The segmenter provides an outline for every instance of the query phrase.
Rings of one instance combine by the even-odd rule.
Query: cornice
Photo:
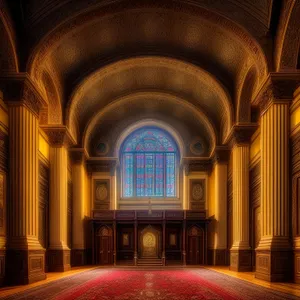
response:
[[[227,144],[229,148],[231,148],[235,145],[246,144],[250,144],[252,135],[257,131],[258,125],[255,123],[244,123],[242,124],[237,124],[233,126],[231,130],[227,140],[226,139],[226,144]]]
[[[102,172],[107,172],[113,175],[116,168],[118,166],[119,160],[117,157],[111,157],[101,158],[95,157],[91,157],[86,160],[87,168],[87,169],[89,173]]]
[[[39,127],[44,131],[48,138],[49,142],[52,147],[66,147],[68,148],[76,144],[76,141],[74,140],[67,127],[62,125],[61,126],[44,125]]]
[[[29,109],[36,115],[39,116],[40,112],[42,108],[47,106],[47,103],[40,92],[27,73],[13,73],[0,77],[0,88],[3,93],[5,102],[10,106],[14,106],[25,105]]]
[[[206,159],[194,157],[184,157],[182,160],[185,173],[185,175],[188,175],[192,172],[204,172],[211,173],[213,164],[212,160],[209,158]]]
[[[214,151],[212,160],[213,164],[226,164],[229,162],[230,156],[230,151],[229,147],[225,146],[217,146]]]
[[[268,77],[264,83],[256,96],[252,102],[253,106],[259,106],[262,115],[272,103],[281,102],[291,102],[294,98],[296,92],[300,85],[300,72],[281,72],[279,73],[270,73]]]
[[[85,163],[88,158],[89,160],[89,156],[86,150],[87,149],[81,148],[70,148],[69,151],[69,155],[73,164],[78,164]]]

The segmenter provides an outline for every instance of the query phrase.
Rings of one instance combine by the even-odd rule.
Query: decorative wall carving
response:
[[[206,206],[206,180],[204,179],[192,179],[188,182],[190,182],[190,189],[189,202],[189,206],[191,210],[204,210]]]
[[[103,209],[101,210],[109,209],[110,207],[110,200],[111,202],[110,195],[110,180],[108,179],[95,179],[94,182],[94,209]]]

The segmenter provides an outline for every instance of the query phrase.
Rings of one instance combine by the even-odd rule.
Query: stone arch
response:
[[[140,92],[134,94],[125,96],[118,99],[112,102],[108,105],[101,111],[94,114],[94,116],[87,125],[84,132],[82,139],[82,144],[85,149],[89,149],[89,142],[93,131],[99,119],[101,119],[108,111],[117,109],[121,105],[129,101],[132,101],[148,94],[148,92]],[[172,100],[175,105],[179,105],[193,109],[194,113],[203,121],[206,127],[212,141],[211,150],[210,148],[211,153],[212,153],[218,141],[217,137],[216,130],[211,122],[204,113],[192,106],[193,105],[182,99],[173,95],[168,94],[159,92],[151,92],[151,97],[161,96]],[[163,122],[159,121],[157,124],[164,128],[172,134],[179,147],[181,155],[184,155],[184,145],[180,137],[173,128],[167,125]],[[122,139],[125,139],[128,131],[125,129],[122,134],[120,134],[117,144],[115,148],[118,152],[122,143]],[[141,124],[153,124],[153,120],[147,120],[139,122],[129,127],[128,130],[133,130],[137,126],[141,126]]]
[[[257,83],[257,73],[256,69],[253,65],[248,71],[242,84],[242,85],[238,99],[236,115],[236,119],[238,123],[246,123],[251,122],[251,102]]]
[[[5,11],[3,7],[1,7],[0,12],[0,40],[2,41],[0,49],[0,69],[3,73],[6,72],[19,72],[19,67],[18,58],[17,54],[16,47],[15,35],[11,24],[10,23],[9,18]]]

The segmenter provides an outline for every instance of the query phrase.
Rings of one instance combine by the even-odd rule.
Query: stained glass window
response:
[[[176,197],[176,169],[177,147],[175,143],[169,134],[157,128],[142,128],[131,134],[125,141],[122,148],[122,167],[123,197]]]

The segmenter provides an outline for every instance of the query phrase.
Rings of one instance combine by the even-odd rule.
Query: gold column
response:
[[[215,162],[214,166],[215,178],[214,190],[215,212],[214,237],[213,253],[212,258],[212,265],[226,265],[227,259],[227,168],[229,156],[229,152],[228,149],[223,149],[220,147],[218,147],[215,152]]]
[[[83,149],[71,149],[70,153],[72,158],[72,173],[73,193],[72,216],[72,265],[77,266],[84,265],[86,260],[85,255],[85,234],[84,229],[85,207],[87,200],[87,176],[85,168],[85,159],[86,155]]]
[[[250,124],[246,125],[240,126],[235,126],[233,130],[233,146],[232,150],[233,162],[232,180],[233,188],[233,242],[232,247],[230,250],[230,269],[237,271],[251,271],[252,269],[250,244],[249,235],[249,164],[250,158],[249,154],[250,146],[250,140],[251,136],[255,130],[257,126]]]
[[[6,82],[5,98],[9,101],[9,144],[10,190],[8,216],[9,224],[9,238],[7,258],[7,280],[12,284],[26,284],[47,278],[44,269],[45,249],[43,249],[38,239],[39,233],[38,179],[38,126],[39,122],[38,118],[40,109],[42,104],[42,100],[28,78],[22,75]],[[9,92],[14,89],[14,94]],[[15,94],[19,97],[14,98]]]
[[[73,143],[67,129],[63,126],[52,127],[50,126],[42,126],[42,128],[48,136],[51,147],[50,148],[50,180],[49,223],[50,227],[49,238],[49,249],[47,253],[49,261],[49,271],[56,271],[60,272],[70,270],[70,250],[67,244],[68,230],[68,223],[67,221],[68,215],[67,211],[68,207],[68,146]]]
[[[289,269],[291,266],[291,247],[289,239],[289,141],[289,102],[272,99],[270,105],[263,113],[261,117],[261,196],[261,239],[258,247],[256,250],[256,277],[262,279],[270,281],[285,281],[290,278]]]

